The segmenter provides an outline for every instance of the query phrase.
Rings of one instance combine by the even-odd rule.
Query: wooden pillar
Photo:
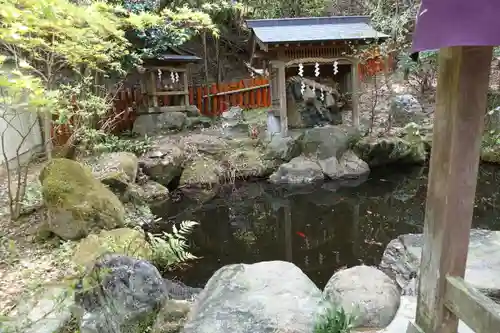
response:
[[[149,86],[148,92],[149,98],[149,107],[153,106],[154,107],[158,107],[158,98],[156,94],[157,91],[156,86],[156,73],[152,70],[150,71]]]
[[[279,116],[279,100],[280,102],[279,96],[278,81],[277,70],[272,61],[268,63],[269,73],[270,90],[271,102],[271,108],[275,116]]]
[[[185,94],[184,97],[184,105],[187,106],[189,105],[189,92],[188,75],[187,70],[182,72],[183,84],[183,89]]]
[[[286,83],[285,64],[282,60],[278,62],[276,62],[277,70],[279,92],[280,106],[279,112],[280,116],[281,134],[282,137],[286,137],[288,134],[288,119],[287,112],[286,89]]]
[[[353,59],[351,74],[351,85],[352,107],[352,121],[354,127],[359,128],[360,123],[359,106],[359,90],[360,88],[358,70],[358,62]]]
[[[458,321],[457,317],[445,307],[444,297],[447,275],[463,277],[467,258],[470,230],[473,213],[482,131],[484,123],[492,47],[453,47],[440,50],[437,96],[425,217],[424,236],[424,244],[422,255],[416,323],[409,323],[408,332],[442,333],[453,333],[457,331]]]

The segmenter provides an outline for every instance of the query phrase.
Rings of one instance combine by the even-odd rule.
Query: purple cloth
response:
[[[420,8],[417,16],[415,31],[413,37],[413,52],[425,51],[454,46],[495,46],[500,45],[500,0],[422,0]]]

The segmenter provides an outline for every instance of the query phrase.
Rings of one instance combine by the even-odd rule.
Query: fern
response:
[[[152,261],[156,267],[163,271],[174,265],[183,263],[189,260],[199,259],[188,251],[187,236],[192,233],[195,226],[199,224],[199,223],[192,221],[183,221],[178,229],[174,224],[172,233],[168,233],[164,232],[159,235],[148,234],[152,248]]]
[[[314,333],[349,333],[355,328],[356,320],[357,319],[355,315],[347,313],[341,306],[332,306],[326,309],[326,313],[321,316],[320,317],[314,328]]]

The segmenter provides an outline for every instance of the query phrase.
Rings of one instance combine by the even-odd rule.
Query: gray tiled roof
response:
[[[299,18],[247,20],[247,26],[252,29],[256,36],[264,43],[296,42],[307,41],[349,40],[356,39],[365,39],[386,38],[388,36],[375,30],[370,24],[370,19],[366,16],[337,16],[335,17],[321,17]]]

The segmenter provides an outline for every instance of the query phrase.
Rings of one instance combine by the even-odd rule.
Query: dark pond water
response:
[[[334,272],[341,267],[348,267],[360,264],[378,265],[387,244],[399,235],[407,233],[418,233],[422,231],[427,179],[427,170],[423,168],[407,169],[383,169],[372,172],[366,182],[338,188],[338,183],[327,183],[311,188],[296,190],[279,188],[263,182],[238,184],[224,187],[216,198],[202,205],[183,200],[165,207],[161,207],[154,212],[166,219],[165,226],[173,221],[194,220],[200,222],[192,237],[192,253],[204,257],[177,275],[186,285],[202,287],[216,270],[224,265],[235,263],[250,263],[269,260],[282,260],[291,261],[302,269],[319,287],[323,287]],[[498,186],[500,178],[500,168],[481,166],[480,171],[474,220],[474,227],[500,230],[500,202]]]

